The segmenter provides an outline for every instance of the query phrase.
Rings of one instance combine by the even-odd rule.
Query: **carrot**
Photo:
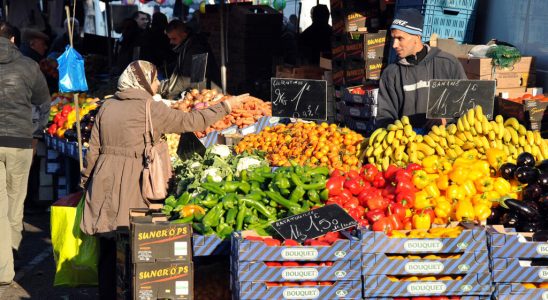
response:
[[[250,125],[256,122],[254,120],[253,118],[246,118],[241,120],[244,120],[242,121],[243,125]]]

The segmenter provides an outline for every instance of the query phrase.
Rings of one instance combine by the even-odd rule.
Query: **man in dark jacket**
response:
[[[201,35],[195,34],[180,20],[173,20],[167,25],[166,32],[171,45],[174,46],[173,50],[177,55],[175,64],[169,80],[163,83],[161,89],[163,97],[169,99],[178,99],[183,91],[191,86],[190,80],[192,69],[192,57],[199,54],[208,53],[206,69],[206,77],[207,85],[202,87],[217,88],[220,86],[220,71],[205,37]]]
[[[390,65],[383,71],[379,85],[377,127],[383,127],[404,116],[409,116],[413,127],[427,127],[431,122],[426,121],[426,112],[428,92],[428,82],[432,79],[467,79],[463,67],[453,55],[423,44],[421,40],[423,24],[423,17],[416,9],[400,9],[397,14],[391,26],[391,34],[393,41],[393,47],[399,58],[398,62]]]
[[[332,27],[328,24],[330,13],[326,5],[320,4],[312,8],[311,14],[312,20],[312,24],[306,29],[302,33],[299,38],[299,46],[302,58],[306,64],[319,65],[320,55],[323,54],[331,58],[331,43]]]
[[[12,251],[18,249],[22,238],[23,222],[23,205],[27,189],[27,182],[32,159],[32,139],[33,135],[32,106],[45,104],[49,99],[47,84],[36,62],[22,55],[14,43],[14,28],[8,23],[0,22],[0,89],[3,95],[0,99],[0,111],[2,115],[0,119],[0,235],[2,239],[0,246],[0,284],[10,284],[15,276]]]

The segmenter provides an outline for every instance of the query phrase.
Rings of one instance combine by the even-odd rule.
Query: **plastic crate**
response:
[[[527,241],[524,235],[516,233],[513,228],[504,228],[501,226],[493,226],[488,227],[489,241],[490,254],[492,258],[522,258],[527,259],[544,258],[548,258],[548,243],[544,242],[535,242]]]
[[[506,284],[496,284],[495,290],[493,294],[493,299],[502,300],[511,300],[534,299],[548,299],[548,289],[541,288],[535,289],[529,289],[525,288],[522,284],[518,283],[510,283]]]
[[[518,283],[533,282],[537,283],[548,282],[548,266],[533,266],[527,265],[527,261],[522,261],[518,258],[492,258],[492,269],[493,281],[497,283]]]
[[[364,295],[371,297],[404,297],[427,296],[441,296],[446,295],[461,296],[465,295],[482,296],[490,296],[492,291],[491,284],[491,273],[471,273],[466,275],[460,280],[413,281],[408,281],[396,282],[392,281],[385,275],[378,275],[364,276]]]
[[[443,9],[436,7],[431,9],[427,7],[424,13],[425,17],[424,23],[422,41],[429,41],[432,34],[437,33],[440,38],[452,38],[459,42],[470,42],[473,40],[475,21],[475,12],[471,11],[459,11],[452,9]]]
[[[56,137],[52,137],[51,140],[51,149],[56,150],[57,152],[58,148],[58,145],[59,139]]]
[[[359,261],[336,261],[330,266],[267,266],[263,261],[253,262],[237,262],[233,261],[234,271],[239,282],[251,281],[258,282],[290,282],[313,281],[329,281],[352,280],[361,280],[361,271],[360,273],[361,262]]]
[[[46,133],[44,135],[44,140],[47,148],[51,148],[52,136]]]
[[[456,238],[391,238],[383,232],[379,232],[362,230],[362,253],[390,253],[394,254],[398,253],[403,254],[432,253],[462,253],[487,252],[487,238],[486,231],[480,227],[472,227],[463,229],[460,235]]]
[[[362,275],[417,275],[421,276],[426,275],[444,275],[478,273],[489,273],[489,259],[488,252],[467,253],[462,254],[460,258],[450,259],[389,259],[385,253],[368,253],[362,254]]]
[[[378,90],[378,88],[370,87],[371,86],[367,86],[365,87],[366,91],[363,95],[358,94],[354,94],[350,93],[350,90],[356,87],[350,87],[343,89],[342,98],[343,101],[347,103],[364,104],[377,104]]]
[[[369,119],[376,116],[377,112],[377,105],[371,104],[348,104],[341,107],[342,108],[341,112],[346,116],[353,118],[362,119]]]
[[[233,299],[248,300],[260,300],[283,299],[362,299],[361,281],[339,281],[330,286],[325,285],[311,286],[279,286],[267,287],[266,283],[262,282],[252,282],[251,281],[238,283],[233,286]]]
[[[459,300],[491,300],[491,296],[459,296]],[[401,299],[401,297],[378,297],[374,298],[368,297],[363,298],[366,300],[392,300],[396,299],[397,300]],[[448,297],[454,295],[445,295]],[[412,300],[413,298],[409,299]]]
[[[246,127],[239,129],[238,132],[243,135],[254,134],[260,133],[266,126],[271,127],[279,123],[280,119],[281,118],[275,117],[265,116],[263,117],[262,117],[255,123]]]
[[[332,246],[268,246],[264,243],[260,241],[252,241],[244,239],[242,233],[236,232],[232,236],[232,253],[235,261],[316,261],[345,261],[356,260],[360,254],[360,244],[358,240],[337,240]]]
[[[211,132],[204,137],[199,139],[206,148],[216,144],[218,143],[218,132],[216,131],[212,131],[214,132]]]
[[[63,139],[58,139],[57,144],[57,151],[63,155],[67,156],[67,141]]]
[[[218,236],[214,235],[202,236],[204,235],[193,234],[193,256],[199,256],[222,255],[230,255],[230,239],[224,240],[220,239]]]

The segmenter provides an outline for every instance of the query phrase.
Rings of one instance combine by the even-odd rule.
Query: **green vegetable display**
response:
[[[234,230],[240,230],[253,229],[260,233],[267,234],[271,223],[276,220],[307,211],[314,207],[321,206],[326,197],[326,178],[330,170],[322,167],[315,168],[295,166],[278,168],[273,171],[266,164],[252,169],[243,169],[238,172],[232,171],[233,176],[227,176],[219,182],[210,177],[191,186],[192,193],[186,190],[165,200],[164,213],[168,214],[173,222],[192,221],[194,232],[204,235],[215,234],[221,238],[228,238]],[[198,173],[196,178],[201,178]]]

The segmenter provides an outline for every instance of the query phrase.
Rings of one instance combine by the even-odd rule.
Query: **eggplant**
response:
[[[548,173],[548,159],[544,159],[546,160],[541,161],[537,166],[538,169],[543,173]]]
[[[536,201],[541,197],[543,193],[543,189],[539,184],[535,183],[534,184],[530,184],[525,187],[522,192],[523,199],[529,201]]]
[[[548,259],[533,259],[531,262],[531,266],[539,266],[544,267],[548,266]]]
[[[504,213],[503,208],[500,206],[496,207],[493,207],[491,210],[491,214],[487,219],[487,224],[490,225],[496,225],[501,224],[501,219]]]
[[[520,219],[520,222],[518,222],[515,228],[517,232],[536,232],[540,230],[541,226],[539,222],[531,222],[527,220],[523,220],[522,222]]]
[[[540,214],[538,206],[533,206],[530,202],[522,201],[514,199],[503,199],[500,203],[503,207],[507,208],[511,211],[525,218],[530,220],[532,219],[536,219],[540,218]]]
[[[537,184],[540,185],[544,192],[548,192],[548,173],[544,172],[541,171],[541,174],[537,180]]]
[[[515,213],[511,212],[507,212],[503,214],[500,221],[504,227],[513,228],[515,228],[519,221],[519,216]]]
[[[515,178],[521,183],[528,183],[526,184],[532,183],[536,181],[540,175],[540,171],[537,169],[533,167],[525,166],[521,166],[516,169],[515,174]]]
[[[518,168],[519,167],[526,166],[530,167],[534,167],[536,163],[535,160],[534,156],[530,153],[528,152],[524,152],[520,154],[519,154],[516,160]]]
[[[517,170],[517,166],[515,164],[511,163],[505,163],[500,167],[499,171],[501,175],[504,179],[509,180],[514,179],[516,168]]]
[[[538,199],[537,198],[537,203],[538,203],[541,210],[545,212],[548,212],[548,194],[545,194]]]
[[[548,242],[548,230],[542,230],[535,232],[535,234],[533,236],[533,241],[544,242]]]

